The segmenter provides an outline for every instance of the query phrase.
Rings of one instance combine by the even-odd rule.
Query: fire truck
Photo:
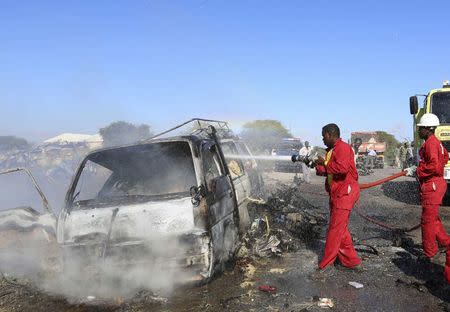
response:
[[[413,116],[414,148],[417,160],[419,159],[418,155],[418,151],[423,141],[419,137],[417,131],[417,124],[423,114],[428,113],[433,113],[439,118],[440,126],[436,128],[435,135],[441,141],[443,146],[450,152],[450,84],[447,79],[443,84],[442,88],[430,90],[427,95],[415,95],[410,97],[410,112]],[[450,162],[448,162],[444,170],[444,177],[448,185],[450,182]],[[418,96],[423,97],[423,104],[420,108],[418,102]]]

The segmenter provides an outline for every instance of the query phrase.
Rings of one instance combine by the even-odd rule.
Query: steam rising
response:
[[[167,259],[184,249],[175,240],[169,241],[161,239],[155,236],[152,241],[148,243],[152,250],[152,258],[141,264],[119,266],[116,262],[107,258],[103,259],[93,255],[70,253],[65,255],[63,250],[55,249],[56,244],[49,244],[43,241],[31,241],[20,246],[11,246],[0,253],[0,270],[5,274],[30,279],[37,285],[50,293],[63,295],[70,300],[75,301],[92,296],[99,299],[128,298],[134,295],[139,291],[144,289],[163,295],[169,295],[176,284],[188,279],[188,275],[176,266],[168,267]]]
[[[190,268],[184,269],[187,264],[184,256],[193,252],[193,248],[202,248],[202,236],[191,233],[203,231],[195,227],[192,204],[189,195],[189,187],[197,184],[192,162],[186,164],[186,159],[191,158],[189,145],[183,141],[184,147],[173,145],[170,151],[155,148],[151,161],[143,161],[145,150],[137,150],[128,161],[129,168],[124,162],[126,154],[105,154],[99,163],[108,167],[113,173],[108,181],[117,182],[108,184],[104,180],[97,193],[108,194],[112,197],[103,197],[102,202],[88,196],[84,199],[93,201],[86,206],[76,209],[66,216],[65,223],[58,224],[64,233],[65,244],[56,243],[55,232],[49,224],[56,222],[49,214],[45,215],[23,208],[12,210],[16,215],[13,222],[6,223],[0,218],[0,270],[3,274],[21,277],[31,280],[37,285],[50,293],[63,295],[70,300],[78,301],[82,298],[93,297],[100,299],[123,298],[131,297],[141,290],[145,290],[164,295],[169,295],[176,285],[187,281],[195,277]],[[17,207],[17,202],[22,206],[32,206],[24,202],[25,196],[14,192],[9,194],[2,192],[3,205],[9,208]],[[168,198],[164,201],[154,202],[150,196],[168,195],[166,193],[181,194],[175,199]],[[149,197],[141,202],[133,202],[135,197],[126,196],[118,191],[141,198]],[[116,207],[118,212],[115,220],[111,219],[112,210]],[[205,251],[194,250],[195,254]],[[40,201],[33,198],[33,204]],[[8,212],[0,210],[0,215]],[[28,194],[35,192],[30,188]],[[119,174],[113,177],[114,172]]]

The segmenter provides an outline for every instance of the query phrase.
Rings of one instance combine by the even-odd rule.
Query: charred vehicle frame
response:
[[[118,268],[127,268],[133,265],[146,265],[155,261],[168,268],[172,267],[183,268],[186,281],[207,281],[216,273],[222,271],[226,262],[232,258],[239,242],[239,232],[247,228],[250,223],[247,207],[249,197],[257,193],[262,181],[253,159],[245,164],[237,155],[250,152],[244,143],[234,136],[225,122],[200,119],[193,119],[145,141],[131,145],[108,148],[95,151],[87,155],[78,168],[66,196],[65,207],[61,210],[57,223],[57,240],[62,247],[65,262],[74,257],[85,258],[87,267],[99,259],[106,260]],[[166,135],[184,126],[193,124],[197,126],[190,134],[161,138]],[[101,176],[89,182],[83,176]]]

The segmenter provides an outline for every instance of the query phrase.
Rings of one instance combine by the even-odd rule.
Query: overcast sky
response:
[[[442,86],[442,80],[450,79],[450,42],[448,38],[450,1],[268,1],[190,0],[178,1],[158,0],[34,1],[0,0],[0,135],[18,135],[37,142],[63,132],[94,133],[101,127],[116,120],[150,124],[157,131],[194,117],[214,118],[230,121],[237,128],[247,121],[255,119],[278,119],[298,137],[319,143],[321,127],[330,121],[340,125],[345,139],[352,130],[385,130],[393,133],[400,139],[413,136],[408,106],[408,96]]]

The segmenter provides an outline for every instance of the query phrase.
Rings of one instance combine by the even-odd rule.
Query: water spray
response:
[[[249,155],[229,154],[224,154],[225,158],[232,159],[237,159],[252,160],[256,160],[275,161],[291,161],[291,156],[266,155],[262,155],[254,156]]]
[[[317,159],[317,154],[306,156],[297,155],[295,154],[290,156],[272,155],[251,155],[229,154],[224,154],[224,157],[230,159],[238,159],[251,160],[274,161],[283,161],[290,162],[288,161],[297,162],[303,162],[308,166],[312,168],[315,166],[314,164]]]

